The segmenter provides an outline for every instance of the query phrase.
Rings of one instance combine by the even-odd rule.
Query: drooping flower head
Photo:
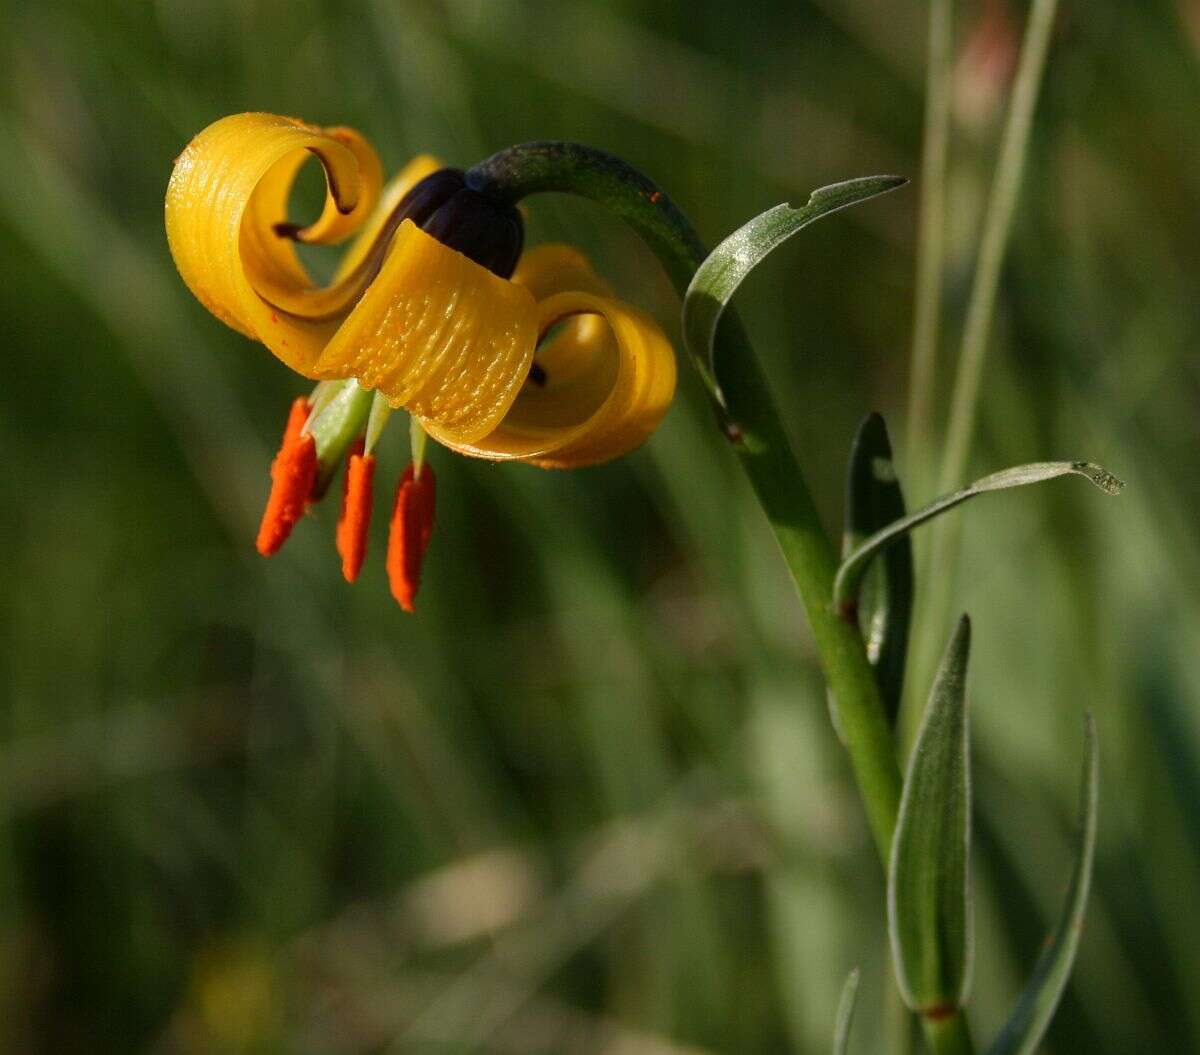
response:
[[[176,161],[166,196],[166,227],[173,257],[189,289],[219,319],[265,346],[295,372],[320,383],[309,398],[295,401],[271,475],[273,486],[257,544],[264,555],[277,551],[307,507],[323,495],[341,462],[350,454],[337,539],[345,576],[355,579],[364,559],[376,441],[392,409],[405,408],[424,435],[461,454],[562,469],[593,464],[626,454],[653,433],[672,400],[676,377],[674,353],[659,327],[637,308],[615,299],[583,255],[567,245],[545,245],[524,251],[523,220],[518,209],[471,186],[464,173],[419,156],[384,186],[380,162],[369,144],[351,128],[317,128],[294,119],[255,113],[223,117],[196,136]],[[388,574],[399,603],[410,610],[433,519],[433,472],[419,454],[398,487],[389,545]],[[300,167],[314,155],[325,170],[327,193],[322,213],[312,224],[300,225],[288,220],[288,199]],[[329,286],[316,285],[296,254],[295,244],[336,244],[354,235]]]

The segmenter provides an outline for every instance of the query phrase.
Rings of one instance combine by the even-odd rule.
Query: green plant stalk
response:
[[[914,316],[907,417],[906,447],[910,481],[919,494],[932,472],[930,465],[933,447],[932,412],[941,312],[946,210],[945,193],[953,76],[953,0],[930,0],[924,129],[919,208]]]
[[[837,701],[843,734],[878,852],[886,864],[899,803],[901,778],[881,698],[856,624],[836,615],[830,603],[837,558],[788,441],[752,347],[733,310],[724,313],[717,334],[717,371],[724,399],[713,401],[723,432],[738,455],[770,523],[808,615],[829,685]],[[468,172],[468,181],[481,191],[511,203],[538,192],[568,192],[600,203],[629,223],[656,254],[681,296],[708,252],[685,216],[658,186],[619,158],[574,144],[545,142],[518,145],[494,155]]]
[[[1028,20],[984,225],[960,351],[936,493],[952,490],[964,478],[974,436],[982,376],[993,322],[998,287],[1028,153],[1030,133],[1046,62],[1059,0],[1034,0]],[[922,700],[948,622],[953,581],[952,567],[958,552],[961,528],[958,518],[948,519],[936,527],[931,540],[931,562],[922,577],[927,584],[918,625],[924,627],[910,671],[908,700]],[[909,745],[921,718],[913,706],[902,717],[902,747]]]
[[[734,310],[726,310],[718,324],[715,366],[720,395],[706,382],[721,429],[738,456],[772,528],[809,619],[828,684],[837,703],[840,727],[873,837],[883,865],[887,867],[903,783],[883,703],[856,620],[837,616],[830,601],[838,562],[837,550],[825,531],[748,338]],[[617,157],[573,143],[533,142],[505,149],[467,171],[468,184],[493,197],[513,204],[534,193],[553,192],[573,194],[597,202],[626,221],[656,254],[681,297],[708,252],[684,214],[652,180]],[[937,1022],[937,1037],[966,1046],[937,1048],[941,1052],[969,1055],[972,1049],[960,1014]]]

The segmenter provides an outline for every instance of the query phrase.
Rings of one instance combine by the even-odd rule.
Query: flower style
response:
[[[176,161],[167,192],[166,225],[170,248],[183,280],[206,308],[231,327],[261,343],[294,371],[319,383],[310,397],[295,400],[271,474],[272,487],[257,544],[264,556],[277,552],[309,505],[324,494],[341,462],[349,457],[337,543],[346,579],[355,580],[365,558],[376,442],[392,409],[405,408],[414,421],[414,459],[396,492],[387,566],[394,595],[410,611],[433,521],[434,476],[423,458],[425,433],[457,453],[488,459],[522,461],[547,468],[575,468],[619,457],[641,444],[659,424],[673,397],[677,370],[671,345],[658,326],[640,310],[616,299],[580,252],[562,244],[523,249],[523,221],[518,209],[471,187],[465,174],[424,155],[413,160],[385,185],[380,162],[365,138],[347,127],[320,128],[289,118],[252,112],[222,118],[196,136]],[[318,159],[326,176],[326,199],[320,217],[305,226],[288,221],[287,204],[296,174],[311,155]],[[316,285],[296,254],[295,244],[334,244],[355,235],[328,286]]]

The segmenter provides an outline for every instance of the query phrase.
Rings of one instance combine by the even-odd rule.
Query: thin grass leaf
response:
[[[1082,781],[1080,827],[1078,853],[1062,914],[1056,927],[1040,956],[1029,981],[1004,1028],[989,1050],[989,1055],[1033,1055],[1048,1027],[1069,978],[1079,943],[1090,888],[1098,823],[1098,744],[1094,720],[1089,713],[1085,718],[1085,752]]]
[[[1071,474],[1083,476],[1109,495],[1118,495],[1124,487],[1123,482],[1098,464],[1080,461],[1059,461],[1027,464],[1000,471],[976,481],[964,489],[941,496],[922,508],[888,525],[865,540],[842,562],[835,580],[833,595],[834,606],[841,610],[853,603],[869,564],[880,552],[904,537],[916,527],[978,495],[1024,486]]]
[[[970,645],[970,621],[963,615],[951,638],[936,677],[908,767],[890,856],[887,893],[889,933],[898,985],[908,1007],[927,1014],[957,1009],[964,1003],[969,986],[973,946],[969,865],[971,797],[965,681]]]
[[[887,548],[881,561],[872,565],[865,575],[856,600],[857,618],[890,722],[894,725],[902,690],[909,635],[914,586],[912,542],[906,536]],[[868,537],[906,514],[905,502],[893,463],[892,450],[884,418],[873,412],[861,423],[852,448],[848,469],[843,554],[849,554]]]
[[[839,1001],[835,1025],[833,1044],[833,1055],[846,1055],[848,1048],[850,1030],[856,1005],[861,973],[857,967],[850,972],[844,985]]]
[[[701,375],[715,386],[713,347],[720,317],[740,285],[755,267],[779,245],[815,220],[904,185],[908,179],[898,176],[875,176],[849,180],[812,191],[806,204],[799,208],[781,204],[755,217],[721,242],[698,268],[685,293],[682,311],[682,327],[684,343]]]

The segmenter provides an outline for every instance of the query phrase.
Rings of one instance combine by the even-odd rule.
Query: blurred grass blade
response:
[[[965,681],[970,645],[970,621],[964,614],[955,629],[938,671],[908,768],[891,853],[887,890],[889,931],[898,985],[909,1008],[925,1013],[961,1008],[968,990],[972,952],[969,863],[971,799]]]
[[[781,204],[755,217],[721,242],[697,269],[684,296],[682,315],[682,327],[684,343],[701,375],[715,384],[713,346],[720,317],[741,284],[754,268],[777,247],[804,227],[818,219],[901,186],[908,180],[898,176],[874,176],[855,179],[819,188],[811,193],[807,203],[799,208]]]
[[[1005,1027],[989,1050],[989,1055],[1033,1055],[1052,1018],[1071,972],[1081,933],[1091,880],[1097,831],[1098,803],[1098,745],[1093,717],[1089,713],[1085,719],[1085,750],[1081,799],[1081,815],[1078,856],[1070,882],[1062,916],[1041,954],[1030,979]]]
[[[860,978],[860,970],[856,968],[850,972],[844,985],[839,1002],[836,1019],[833,1044],[833,1055],[845,1055],[848,1050],[849,1035],[856,1004]]]
[[[854,602],[869,564],[880,552],[904,537],[914,528],[978,495],[1032,484],[1071,474],[1083,476],[1109,495],[1118,495],[1125,484],[1102,467],[1093,463],[1080,461],[1032,463],[1003,470],[980,479],[961,490],[944,495],[918,510],[890,524],[862,542],[841,564],[834,583],[834,605],[841,611]]]
[[[857,617],[891,725],[895,724],[904,678],[914,587],[913,552],[907,534],[885,550],[882,560],[868,569],[857,596]],[[905,516],[906,510],[902,491],[894,468],[892,450],[884,418],[873,412],[861,423],[852,448],[848,469],[843,555],[851,554],[867,537]]]

